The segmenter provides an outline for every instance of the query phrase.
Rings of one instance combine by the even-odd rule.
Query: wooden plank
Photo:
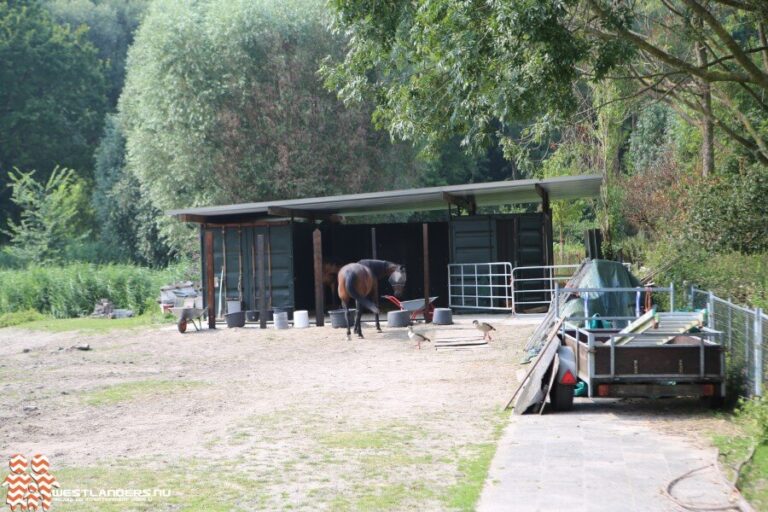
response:
[[[334,223],[340,223],[343,221],[343,217],[339,215],[331,213],[319,211],[314,211],[272,206],[270,206],[267,213],[272,216],[294,218],[294,217],[307,219],[312,221],[319,220],[323,220]]]
[[[535,189],[537,193],[542,199],[542,213],[549,214],[551,210],[550,205],[549,196],[547,191],[544,187],[537,183],[535,185]]]
[[[476,203],[473,197],[467,197],[459,196],[452,194],[448,192],[443,192],[442,196],[444,201],[449,204],[449,214],[450,212],[450,205],[454,205],[458,207],[458,208],[462,208],[471,215],[474,215],[476,212]]]
[[[372,226],[371,231],[371,246],[372,244],[371,257],[373,259],[377,259],[377,247],[376,232],[376,228]]]
[[[259,301],[259,313],[260,329],[266,329],[267,325],[267,312],[266,289],[266,272],[265,249],[265,242],[263,233],[257,236],[257,254]]]
[[[527,373],[525,378],[518,387],[512,397],[507,404],[506,409],[514,406],[515,414],[522,414],[535,400],[540,390],[542,378],[557,352],[557,348],[559,345],[559,339],[557,335],[565,319],[561,318],[550,330],[543,346],[537,357],[533,362]]]
[[[423,311],[425,322],[429,323],[432,319],[429,313],[430,299],[430,278],[429,274],[430,270],[429,259],[429,232],[427,223],[423,223],[422,227],[423,247],[423,261],[424,283],[424,311]]]
[[[186,222],[202,224],[206,222],[206,217],[198,215],[190,214],[180,214],[176,216],[179,221]]]
[[[314,275],[315,308],[316,326],[320,327],[324,325],[324,300],[323,277],[322,244],[322,235],[319,229],[313,230],[313,253]]]
[[[475,346],[488,345],[488,341],[482,341],[460,340],[456,340],[454,341],[444,341],[436,342],[435,347],[441,347],[464,346]]]
[[[204,234],[204,247],[206,263],[205,268],[206,298],[208,313],[208,325],[210,329],[215,329],[216,316],[215,307],[215,285],[214,262],[214,235],[213,231],[207,230]]]
[[[250,308],[252,310],[256,310],[257,306],[256,291],[257,278],[256,267],[256,241],[257,240],[253,239],[251,245],[251,257],[250,288],[251,293]],[[253,230],[253,234],[255,235],[255,230]]]

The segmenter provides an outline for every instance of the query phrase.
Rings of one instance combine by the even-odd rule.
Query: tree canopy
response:
[[[97,50],[99,58],[104,62],[107,85],[107,100],[111,108],[115,107],[123,86],[127,52],[142,16],[148,5],[148,0],[45,0],[44,5],[56,21],[75,30],[86,27],[85,35]]]
[[[703,173],[712,171],[713,127],[754,159],[768,163],[766,132],[761,126],[768,113],[765,96],[768,91],[768,46],[766,39],[768,4],[762,0],[663,0],[648,2],[593,0],[527,0],[500,2],[439,0],[379,2],[372,0],[332,0],[337,30],[349,35],[350,43],[344,61],[323,69],[329,84],[348,102],[371,96],[377,103],[375,119],[394,134],[407,139],[426,138],[430,141],[460,134],[466,145],[488,144],[496,133],[510,156],[519,156],[522,147],[554,124],[573,121],[586,113],[579,109],[579,82],[612,80],[630,84],[624,96],[609,101],[649,95],[672,106],[681,115],[703,125]],[[516,139],[508,134],[508,125],[535,120],[535,126]]]
[[[54,23],[50,16],[37,2],[27,1],[0,1],[0,124],[0,225],[4,225],[14,205],[10,202],[7,175],[15,167],[25,170],[37,170],[36,177],[45,181],[56,165],[77,169],[82,176],[89,178],[92,167],[93,149],[100,135],[104,112],[106,108],[104,70],[95,49],[86,38],[84,27],[73,30]]]

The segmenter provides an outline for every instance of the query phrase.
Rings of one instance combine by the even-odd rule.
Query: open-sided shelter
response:
[[[439,304],[447,304],[449,282],[448,264],[506,262],[514,267],[551,265],[553,261],[552,221],[549,201],[598,197],[602,180],[600,176],[585,175],[435,187],[173,210],[168,213],[181,221],[199,224],[200,232],[203,289],[210,325],[214,326],[218,308],[226,300],[240,300],[244,309],[268,309],[279,307],[325,311],[325,305],[334,301],[330,288],[322,283],[324,265],[346,263],[365,258],[377,258],[404,264],[409,272],[405,298],[419,298],[437,294]],[[407,212],[445,211],[444,221],[423,223],[388,223],[368,224],[344,222],[355,217]],[[541,203],[536,213],[479,214],[478,207]],[[266,303],[262,305],[259,299],[263,294]],[[260,287],[260,273],[264,282]]]

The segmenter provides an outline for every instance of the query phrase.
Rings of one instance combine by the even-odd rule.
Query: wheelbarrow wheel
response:
[[[187,321],[184,317],[178,321],[177,325],[178,331],[182,334],[186,332],[187,326]]]

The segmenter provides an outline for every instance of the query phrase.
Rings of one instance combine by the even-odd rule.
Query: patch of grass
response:
[[[768,445],[761,443],[757,448],[750,464],[746,466],[741,479],[744,483],[741,486],[745,497],[756,510],[768,510]]]
[[[495,415],[495,423],[493,435],[493,442],[477,444],[470,448],[470,455],[459,458],[457,464],[458,473],[462,474],[457,483],[449,487],[443,497],[443,503],[452,509],[463,511],[473,511],[479,498],[494,455],[496,451],[497,444],[509,416],[509,411],[502,411]]]
[[[761,444],[757,447],[751,462],[743,467],[739,480],[739,486],[744,496],[756,510],[768,510],[768,445]],[[716,436],[713,443],[720,450],[720,454],[724,462],[723,466],[728,472],[728,478],[732,480],[735,475],[731,468],[736,466],[747,457],[754,441],[748,436]]]
[[[195,381],[144,380],[118,384],[87,393],[83,398],[87,404],[95,406],[112,405],[116,403],[128,401],[160,394],[166,394],[188,390],[202,385],[203,383]]]
[[[174,318],[166,316],[161,318],[159,315],[143,315],[130,318],[114,319],[91,318],[89,317],[64,319],[46,318],[41,316],[29,322],[19,324],[18,327],[36,331],[61,332],[74,331],[89,333],[103,333],[115,330],[132,329],[174,322]]]
[[[63,490],[87,489],[98,494],[101,490],[124,489],[141,489],[153,493],[155,489],[169,492],[171,496],[159,495],[150,501],[97,501],[91,498],[78,502],[66,501],[62,498],[54,499],[54,507],[56,511],[98,512],[180,510],[191,512],[217,512],[251,510],[255,507],[263,508],[263,486],[257,482],[220,469],[234,466],[234,461],[217,462],[214,467],[209,467],[201,461],[187,460],[156,469],[147,469],[148,461],[123,463],[117,466],[105,467],[101,466],[61,468],[53,471]],[[244,496],[253,501],[247,504],[243,503]]]
[[[741,399],[732,420],[740,433],[730,436],[719,435],[714,437],[714,443],[718,448],[727,468],[734,468],[748,457],[752,447],[756,446],[752,460],[745,464],[738,479],[737,484],[744,496],[756,510],[768,510],[768,397]],[[734,471],[727,470],[733,473],[727,476],[732,480],[735,476]]]
[[[329,448],[348,449],[362,450],[367,449],[379,450],[411,440],[414,436],[409,432],[402,432],[383,428],[381,429],[367,431],[361,430],[337,433],[325,436],[320,439],[321,444]]]
[[[34,310],[24,310],[26,311],[12,312],[0,315],[0,328],[9,327],[31,322],[45,319],[45,316]]]
[[[410,509],[417,510],[421,507],[417,505],[434,497],[434,492],[429,489],[421,482],[407,484],[389,484],[355,489],[355,496],[336,495],[329,503],[329,509],[338,512],[373,512],[406,510]]]

